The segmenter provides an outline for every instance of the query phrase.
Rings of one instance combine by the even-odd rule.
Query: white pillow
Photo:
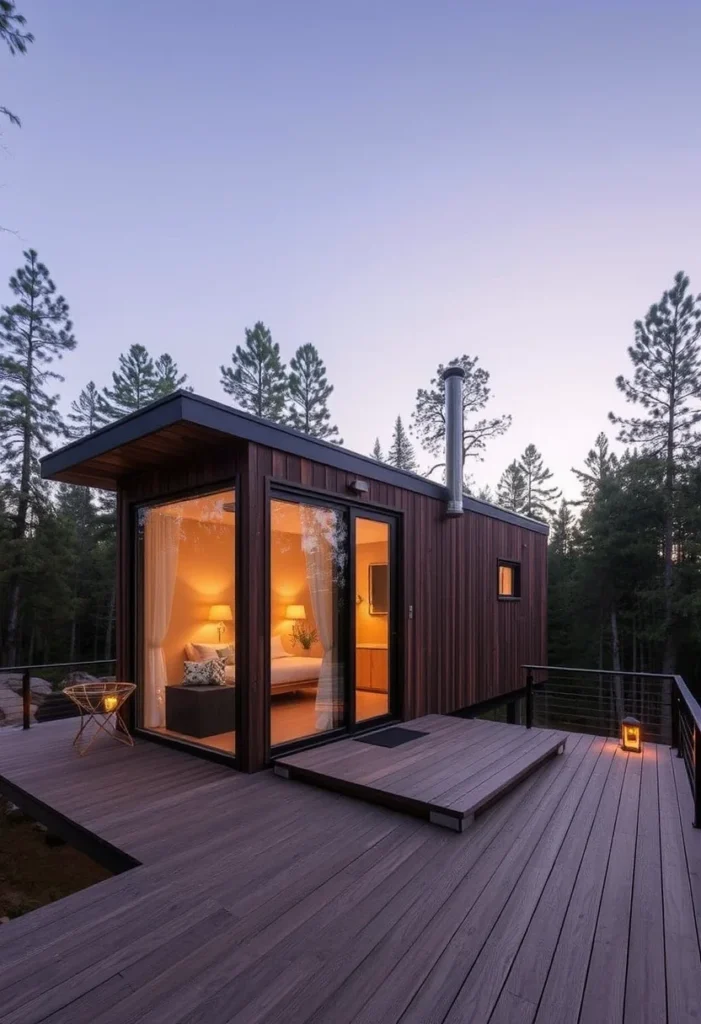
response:
[[[288,657],[288,653],[284,649],[281,636],[280,635],[271,637],[271,650],[270,655],[272,661],[280,658]]]
[[[228,664],[234,664],[234,644],[197,644],[193,643],[186,645],[186,654],[187,660],[194,661],[208,661],[214,658],[222,658]]]

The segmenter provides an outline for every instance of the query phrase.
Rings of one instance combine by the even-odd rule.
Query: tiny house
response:
[[[546,654],[547,526],[461,494],[460,428],[448,407],[448,487],[187,392],[177,392],[42,459],[43,477],[117,492],[117,676],[138,686],[130,711],[132,727],[143,735],[229,760],[244,772],[263,769],[277,753],[426,714],[459,712],[522,686],[521,664],[544,662]],[[445,388],[460,401],[460,375]]]

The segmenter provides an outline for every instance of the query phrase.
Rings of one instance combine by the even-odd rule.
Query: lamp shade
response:
[[[209,616],[209,620],[214,622],[225,621],[232,621],[233,617],[230,605],[226,604],[215,604],[210,607]]]
[[[307,616],[305,608],[303,604],[292,604],[287,606],[286,611],[286,618],[289,620],[305,620]]]

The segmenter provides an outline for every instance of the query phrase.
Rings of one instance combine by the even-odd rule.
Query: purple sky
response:
[[[633,324],[683,267],[701,292],[700,6],[697,1],[457,2],[298,0],[120,1],[19,0],[37,41],[23,59],[2,54],[2,102],[22,115],[23,129],[5,128],[0,170],[0,221],[20,233],[0,235],[0,281],[6,281],[28,244],[35,246],[71,305],[79,348],[63,362],[67,401],[91,378],[104,385],[120,351],[137,340],[156,354],[168,349],[202,394],[222,400],[218,368],[255,319],[267,322],[287,361],[300,343],[315,342],[334,382],[333,411],[347,446],[367,453],[377,433],[386,448],[397,413],[409,420],[417,387],[426,383],[438,363],[464,351],[477,355],[493,377],[492,413],[512,412],[513,427],[473,469],[477,484],[495,484],[505,465],[533,440],[570,495],[577,493],[568,467],[581,463],[611,408],[622,408],[613,378],[627,368]]]

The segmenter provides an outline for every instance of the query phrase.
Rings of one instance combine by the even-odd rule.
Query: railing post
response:
[[[527,673],[526,682],[526,726],[528,729],[532,728],[533,722],[533,675],[531,670],[529,669]]]
[[[694,769],[693,773],[694,781],[694,827],[701,829],[701,730],[696,722],[694,728]]]
[[[682,757],[682,753],[680,749],[680,737],[679,732],[680,728],[679,719],[679,695],[675,680],[672,680],[671,689],[671,746],[677,750],[677,757]]]
[[[30,669],[25,669],[23,673],[22,682],[23,721],[23,729],[27,731],[30,727],[31,707],[31,686]]]

